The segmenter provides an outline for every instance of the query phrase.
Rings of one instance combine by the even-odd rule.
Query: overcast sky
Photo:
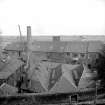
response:
[[[24,35],[26,35],[26,27],[27,25],[31,25],[32,27],[32,35],[105,35],[105,0],[0,0],[0,30],[2,33],[2,35],[19,35],[18,24],[20,24],[22,33]]]

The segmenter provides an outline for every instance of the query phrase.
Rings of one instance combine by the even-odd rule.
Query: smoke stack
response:
[[[31,38],[31,26],[27,26],[27,41],[29,42]]]
[[[53,49],[56,53],[57,50],[59,53],[60,49],[60,36],[53,36]]]

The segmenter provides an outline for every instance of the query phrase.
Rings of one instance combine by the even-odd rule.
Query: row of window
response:
[[[68,52],[66,53],[67,57],[76,58],[86,58],[86,56],[89,58],[98,58],[98,53],[87,53],[89,54],[83,53],[72,53]]]

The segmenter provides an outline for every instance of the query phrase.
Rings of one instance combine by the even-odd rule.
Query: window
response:
[[[70,56],[70,52],[67,52],[67,56]]]
[[[77,103],[78,101],[78,95],[74,95],[70,96],[70,103]]]
[[[85,58],[85,54],[83,53],[80,54],[81,58]]]
[[[73,53],[72,56],[73,57],[75,58],[79,56],[78,55],[77,53]]]

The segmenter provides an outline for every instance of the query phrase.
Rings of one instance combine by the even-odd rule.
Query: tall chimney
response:
[[[26,50],[27,58],[26,69],[26,73],[28,71],[30,62],[30,58],[31,50],[30,49],[31,45],[30,47],[31,43],[31,26],[27,26],[27,45]]]
[[[31,26],[27,26],[27,41],[29,42],[31,38]]]

